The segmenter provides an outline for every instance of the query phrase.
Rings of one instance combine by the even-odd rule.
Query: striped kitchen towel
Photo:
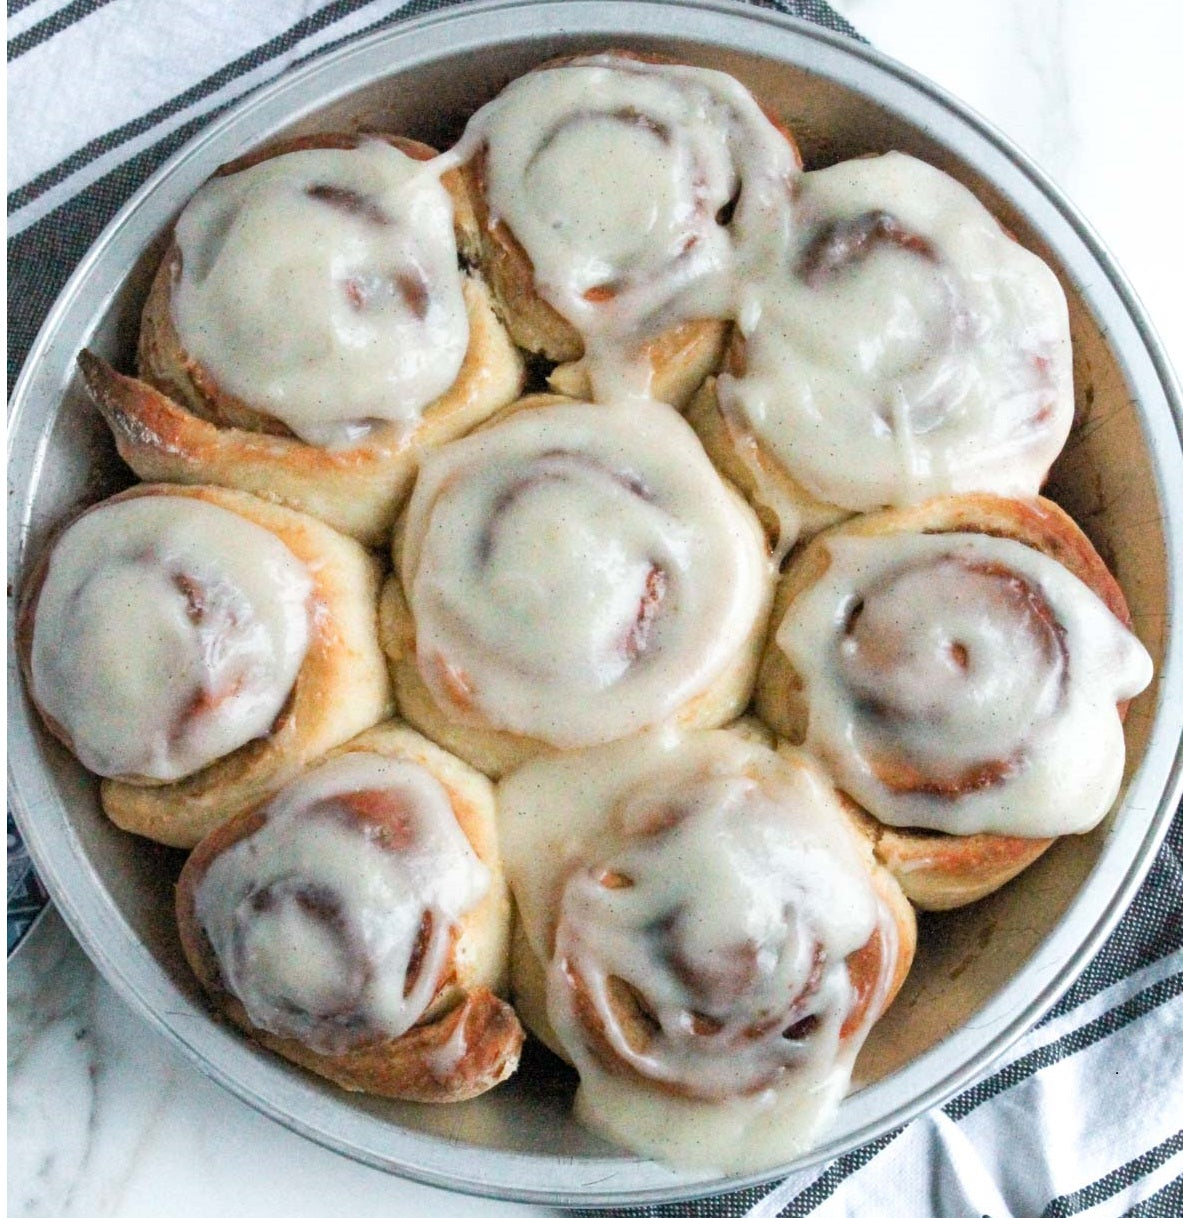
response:
[[[1183,820],[1178,817],[1145,885],[1103,949],[1040,1024],[1013,1046],[988,1076],[932,1113],[820,1168],[768,1185],[701,1201],[623,1211],[638,1218],[796,1218],[803,1215],[901,1215],[924,1218],[1139,1214],[1140,1218],[1178,1218],[1183,1208]],[[215,116],[275,75],[358,35],[457,2],[453,0],[336,0],[323,4],[286,0],[234,5],[214,0],[8,0],[9,391],[49,307],[79,260],[119,207],[158,166]],[[45,898],[9,819],[9,950]],[[763,5],[857,37],[856,32],[821,0],[763,0]]]

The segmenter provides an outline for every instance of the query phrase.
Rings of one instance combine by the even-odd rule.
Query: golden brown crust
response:
[[[338,1058],[328,1058],[290,1040],[247,1028],[251,1035],[266,1047],[349,1091],[426,1103],[450,1103],[474,1098],[509,1078],[517,1070],[524,1033],[512,1006],[484,988],[469,991],[459,1004],[429,1024],[417,1026],[402,1037],[377,1047],[357,1049]],[[462,1056],[452,1062],[453,1047],[461,1037],[466,1048]],[[432,1058],[449,1063],[446,1069],[432,1067]],[[226,1014],[242,1027],[243,1023],[229,1010]]]
[[[860,840],[865,864],[876,892],[888,912],[894,935],[894,966],[885,986],[883,1000],[875,1018],[882,1015],[894,1001],[906,979],[914,959],[917,943],[917,927],[915,914],[906,892],[896,875],[870,846],[870,842],[854,820],[849,820],[853,835]],[[877,931],[866,946],[850,960],[852,982],[863,997],[859,1014],[865,1006],[881,967],[882,953],[886,950],[882,931]],[[845,1024],[842,1030],[845,1035],[854,1028],[852,1023],[849,1029]]]
[[[475,1097],[510,1076],[517,1067],[524,1035],[514,1010],[496,994],[504,991],[507,978],[509,907],[495,833],[492,791],[486,779],[402,725],[391,722],[378,725],[333,751],[330,756],[369,752],[422,765],[445,786],[459,825],[476,853],[493,874],[490,889],[478,905],[461,917],[454,929],[450,959],[431,1004],[417,1025],[400,1037],[361,1046],[339,1055],[324,1055],[289,1037],[278,1036],[253,1026],[241,1002],[224,988],[217,960],[195,914],[196,889],[216,857],[257,830],[264,821],[258,807],[245,810],[207,836],[192,853],[181,874],[176,893],[176,912],[182,947],[191,967],[219,1011],[268,1049],[348,1090],[422,1102],[451,1102]]]
[[[289,699],[267,738],[254,740],[185,779],[167,783],[106,778],[100,787],[103,809],[119,827],[166,844],[188,848],[229,817],[269,796],[310,761],[390,713],[391,693],[377,638],[376,605],[382,568],[374,557],[316,519],[225,488],[141,484],[105,503],[149,495],[194,498],[228,510],[276,535],[307,567],[314,583],[311,642]]]
[[[460,168],[473,206],[479,235],[482,269],[492,289],[499,313],[515,343],[526,350],[556,362],[578,360],[583,354],[583,342],[574,327],[537,294],[534,285],[533,267],[526,252],[505,224],[492,218],[486,201],[484,149]]]
[[[772,633],[760,666],[755,703],[758,714],[780,736],[797,745],[804,741],[808,725],[809,708],[799,675],[775,641],[775,632],[794,600],[823,577],[830,563],[826,539],[839,536],[887,536],[905,533],[976,533],[1017,541],[1055,559],[1090,588],[1125,626],[1131,621],[1122,591],[1085,534],[1057,504],[1043,498],[1009,499],[987,494],[940,497],[910,508],[896,509],[856,517],[823,532],[791,560],[777,589],[772,616]],[[873,846],[875,856],[889,869],[912,902],[926,911],[956,908],[989,894],[1039,858],[1055,839],[981,833],[961,836],[919,829],[886,826],[862,809],[857,809],[856,822]],[[1118,704],[1119,713],[1124,717],[1127,703]]]
[[[871,845],[877,860],[894,876],[907,898],[920,909],[931,911],[952,909],[971,903],[996,890],[1035,861],[1051,846],[1055,838],[1026,838],[984,833],[962,836],[885,825],[852,803],[848,809]]]
[[[800,527],[799,537],[805,540],[820,530],[850,517],[849,511],[819,499],[804,488],[766,446],[728,420],[719,403],[716,377],[707,378],[689,402],[684,413],[716,467],[744,493],[774,544],[780,543],[782,530],[777,508],[783,505],[791,510]],[[737,343],[743,343],[737,332],[732,338],[724,363],[734,358]]]
[[[91,395],[113,432],[121,456],[142,479],[227,485],[305,510],[370,545],[382,544],[411,485],[421,452],[467,431],[519,393],[524,375],[522,360],[494,313],[488,288],[475,274],[463,274],[462,290],[470,333],[469,346],[455,383],[429,406],[411,433],[397,424],[377,428],[365,441],[348,449],[327,449],[304,443],[279,422],[219,387],[215,379],[185,350],[173,324],[171,298],[180,268],[180,251],[173,242],[166,253],[145,303],[138,349],[139,379],[118,375],[94,354],[85,351],[78,359]],[[392,136],[330,134],[283,141],[223,166],[218,175],[237,172],[270,157],[310,148],[351,148],[366,138],[379,138],[420,160],[435,155],[426,145]],[[449,171],[441,179],[452,197],[455,230],[462,255],[476,246],[475,220],[459,171]]]
[[[717,320],[695,320],[678,324],[664,331],[643,345],[641,355],[652,365],[652,377],[649,388],[650,396],[683,411],[706,378],[717,372],[731,325]],[[589,400],[592,395],[592,384],[586,361],[581,357],[558,365],[547,377],[548,386],[557,393],[576,399]]]
[[[264,144],[220,166],[213,176],[218,177],[229,176],[280,155],[293,152],[324,149],[353,150],[367,140],[379,140],[389,144],[413,159],[421,161],[429,161],[438,155],[437,150],[420,141],[375,130],[364,130],[355,132],[334,132],[306,134],[302,136],[284,137]]]
[[[50,735],[72,751],[71,737],[64,727],[37,702],[32,672],[32,651],[37,605],[49,568],[50,558],[58,539],[75,517],[56,526],[47,540],[43,550],[26,577],[21,588],[14,628],[14,650],[21,669],[27,694]]]
[[[558,1057],[569,1065],[573,1065],[569,1055],[563,1047],[550,1021],[547,1009],[547,988],[546,965],[535,951],[526,933],[520,915],[515,911],[511,938],[510,961],[511,993],[514,1007],[527,1030]]]

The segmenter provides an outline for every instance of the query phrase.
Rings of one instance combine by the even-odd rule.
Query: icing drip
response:
[[[107,777],[134,776],[169,781],[185,777],[269,731],[289,695],[310,641],[311,579],[306,569],[275,535],[229,511],[188,497],[151,495],[104,505],[81,516],[57,541],[38,600],[32,655],[33,690],[40,707],[67,732],[74,751],[88,770]]]
[[[795,151],[737,80],[713,70],[603,55],[578,59],[521,76],[474,116],[453,155],[456,164],[480,156],[492,221],[505,224],[531,261],[537,292],[582,335],[597,399],[645,395],[650,371],[637,345],[664,327],[692,317],[730,317],[737,309],[741,286],[766,259],[781,255],[788,239],[790,185],[799,172]]]
[[[196,890],[196,914],[217,958],[224,985],[241,1001],[255,1027],[296,1039],[318,1052],[336,1055],[365,1044],[402,1035],[420,1019],[446,979],[454,925],[488,890],[489,871],[476,857],[456,821],[446,790],[420,766],[359,753],[337,757],[291,784],[262,810],[263,826],[215,858]]]
[[[821,579],[793,601],[775,639],[802,678],[809,711],[806,745],[826,759],[842,787],[884,823],[963,834],[987,832],[1036,837],[1088,831],[1115,799],[1123,768],[1124,740],[1116,703],[1141,691],[1151,679],[1150,661],[1143,647],[1084,584],[1054,560],[1016,541],[972,534],[832,538],[825,543],[833,561]]]
[[[1067,311],[1062,291],[1047,264],[1014,242],[970,192],[939,170],[901,154],[891,153],[805,174],[801,180],[794,251],[758,287],[762,307],[753,323],[740,322],[745,339],[741,370],[719,378],[720,406],[739,431],[750,430],[809,494],[854,511],[911,503],[936,494],[974,489],[1018,496],[1037,492],[1072,423],[1073,403]]]
[[[584,1120],[632,1148],[683,1165],[745,1171],[783,1161],[808,1145],[847,1087],[854,1055],[882,1006],[898,948],[895,931],[846,832],[835,794],[814,764],[797,754],[786,758],[727,733],[664,732],[527,765],[501,785],[500,822],[510,879],[531,947],[547,964],[547,1010],[555,1033],[581,1073],[577,1109]],[[854,974],[846,963],[866,951],[879,952],[868,975]]]
[[[493,428],[447,446],[426,458],[409,506],[400,572],[416,625],[418,669],[439,705],[460,721],[488,725],[570,747],[612,739],[663,720],[712,681],[741,652],[765,607],[771,571],[759,527],[716,475],[687,425],[670,409],[655,403],[641,413],[624,406],[557,405],[522,411]]]
[[[468,346],[468,327],[458,270],[451,202],[433,162],[421,163],[377,139],[351,150],[321,149],[290,152],[206,183],[184,210],[175,228],[182,268],[173,293],[174,323],[185,348],[225,390],[284,423],[306,442],[327,447],[354,445],[384,422],[413,427],[426,407],[454,383]]]

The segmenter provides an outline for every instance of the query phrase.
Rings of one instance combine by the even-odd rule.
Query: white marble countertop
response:
[[[56,915],[49,915],[9,965],[9,1214],[42,1218],[322,1218],[352,1216],[523,1218],[552,1210],[446,1194],[384,1175],[308,1143],[255,1112],[208,1080],[124,1005],[81,953]],[[1183,366],[1183,323],[1177,167],[1168,145],[1183,111],[1183,8],[1164,0],[900,0],[837,0],[835,6],[879,48],[930,76],[994,122],[1049,172],[1095,226],[1138,291],[1177,367]]]
[[[879,49],[931,78],[982,114],[1039,164],[1089,220],[1132,282],[1178,370],[1183,364],[1183,300],[1178,289],[1183,259],[1171,234],[1178,221],[1182,174],[1170,149],[1183,104],[1183,75],[1178,67],[1183,46],[1183,8],[1168,0],[958,0],[835,0],[831,4]]]

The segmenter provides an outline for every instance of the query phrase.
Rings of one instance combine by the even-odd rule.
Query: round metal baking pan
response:
[[[81,263],[42,329],[13,395],[9,442],[9,579],[16,588],[55,523],[127,479],[74,373],[74,356],[86,344],[125,367],[131,362],[139,308],[167,226],[191,193],[220,163],[280,133],[379,126],[445,145],[459,132],[466,116],[510,78],[552,55],[623,45],[724,69],[738,75],[796,131],[810,166],[893,147],[927,158],[966,182],[1024,242],[1058,269],[1071,300],[1081,417],[1051,491],[1083,523],[1124,584],[1139,632],[1156,660],[1156,683],[1131,709],[1126,785],[1120,805],[1094,834],[1061,841],[1036,866],[977,907],[924,919],[918,963],[900,999],[869,1041],[835,1125],[812,1153],[756,1180],[828,1159],[895,1127],[965,1086],[1044,1012],[1096,950],[1136,891],[1168,827],[1183,779],[1183,652],[1168,628],[1183,592],[1183,454],[1179,389],[1132,292],[1088,226],[1038,170],[986,124],[934,86],[868,48],[769,11],[726,3],[507,2],[444,11],[352,43],[257,92],[185,147],[124,208]],[[565,1205],[639,1204],[681,1199],[756,1181],[684,1175],[614,1149],[582,1130],[570,1117],[572,1077],[537,1049],[511,1083],[468,1105],[419,1107],[346,1095],[286,1065],[211,1018],[180,956],[170,913],[176,854],[121,834],[98,811],[94,782],[40,729],[22,692],[9,639],[10,789],[18,822],[55,902],[108,981],[208,1074],[268,1115],[320,1143],[377,1167],[436,1185],[491,1196]]]

